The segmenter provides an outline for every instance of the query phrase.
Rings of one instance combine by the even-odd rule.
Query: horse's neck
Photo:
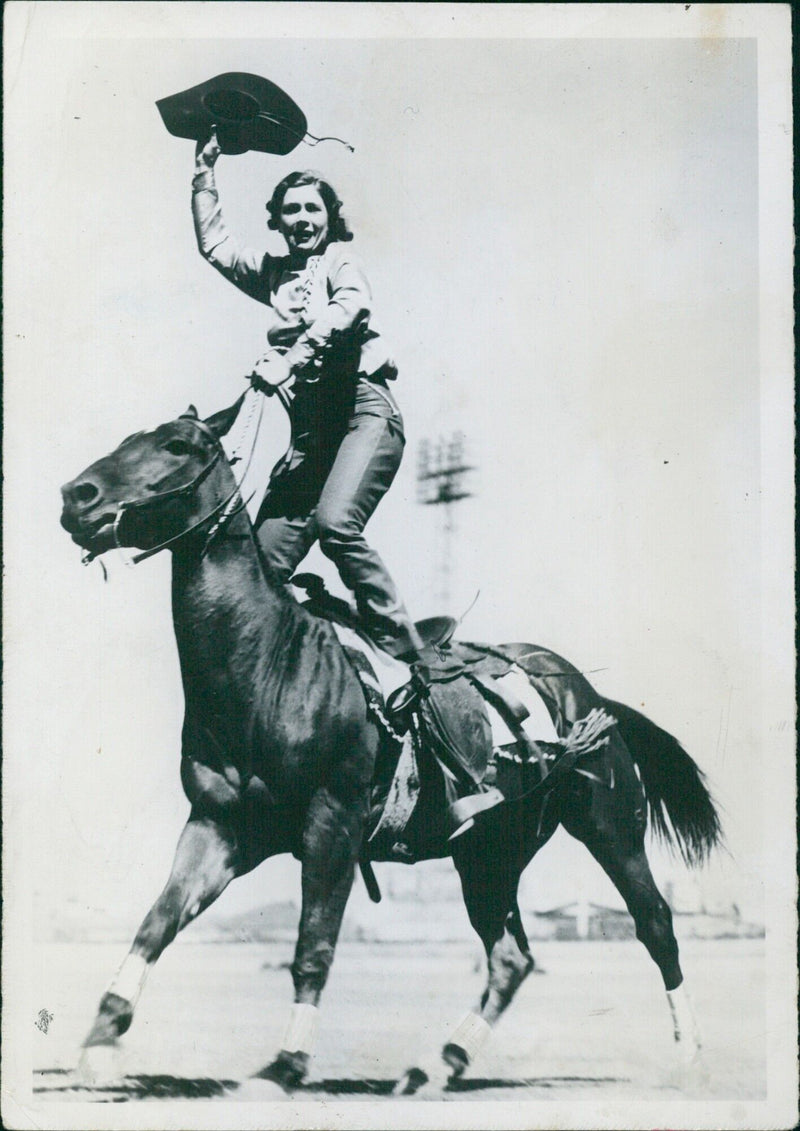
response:
[[[288,597],[271,584],[265,575],[246,512],[243,508],[225,523],[223,528],[202,551],[197,545],[176,550],[173,555],[172,597],[174,625],[183,671],[201,684],[210,679],[215,685],[227,679],[247,679],[247,670],[263,662],[265,656],[275,652],[299,612]]]

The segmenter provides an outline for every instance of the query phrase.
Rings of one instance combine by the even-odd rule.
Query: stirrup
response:
[[[386,709],[390,716],[396,716],[400,715],[417,700],[419,693],[419,689],[413,681],[409,681],[393,691],[387,698],[386,703]]]
[[[498,787],[491,787],[485,791],[459,799],[449,806],[449,818],[454,830],[447,840],[452,841],[473,827],[476,815],[497,806],[506,800],[505,796]]]
[[[465,669],[461,662],[444,654],[443,660],[435,659],[430,664],[426,658],[414,653],[412,658],[405,661],[411,663],[411,679],[391,693],[387,698],[386,705],[388,713],[395,716],[401,715],[422,696],[426,696],[432,683],[449,682],[461,676]]]

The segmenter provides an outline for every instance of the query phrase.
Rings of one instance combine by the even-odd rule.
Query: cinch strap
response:
[[[482,1018],[473,1012],[467,1012],[450,1038],[450,1043],[462,1048],[471,1062],[489,1038],[491,1031],[490,1025]]]
[[[281,1047],[282,1051],[312,1053],[315,1039],[319,1012],[316,1006],[305,1003],[294,1003],[292,1008],[285,1035]]]

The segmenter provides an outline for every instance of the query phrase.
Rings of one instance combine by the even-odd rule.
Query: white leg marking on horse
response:
[[[118,1043],[90,1046],[82,1049],[75,1075],[78,1083],[88,1086],[109,1084],[122,1078],[124,1074],[122,1068],[121,1051]]]
[[[488,1039],[491,1033],[491,1026],[480,1016],[470,1011],[465,1014],[454,1031],[449,1042],[463,1048],[471,1063]]]
[[[674,1038],[679,1047],[682,1060],[686,1063],[691,1062],[699,1053],[701,1046],[699,1032],[692,1005],[684,984],[671,991],[667,991],[667,997],[673,1022]]]
[[[127,1001],[134,1008],[142,991],[149,969],[147,962],[139,954],[129,953],[108,988],[108,992],[115,994]]]
[[[295,1052],[312,1053],[315,1040],[319,1013],[317,1007],[307,1003],[295,1003],[292,1008],[286,1031],[281,1046],[282,1050],[291,1053]]]
[[[290,1094],[283,1089],[279,1084],[265,1079],[255,1078],[248,1078],[240,1083],[236,1089],[235,1098],[240,1101],[255,1103],[271,1103],[291,1100]],[[224,1094],[220,1099],[226,1099]]]

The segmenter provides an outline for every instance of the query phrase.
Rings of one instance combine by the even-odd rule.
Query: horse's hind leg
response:
[[[619,890],[634,921],[637,936],[658,966],[664,983],[673,1024],[674,1037],[681,1057],[686,1063],[694,1062],[700,1050],[700,1038],[690,999],[687,995],[679,960],[679,952],[673,929],[670,909],[654,882],[644,850],[623,858],[614,845],[590,845],[590,849]]]
[[[165,888],[141,924],[129,953],[101,1000],[96,1019],[84,1043],[81,1069],[86,1076],[96,1075],[104,1058],[99,1050],[113,1048],[117,1038],[127,1031],[132,1021],[134,1010],[150,968],[177,933],[218,897],[236,874],[236,848],[233,836],[225,827],[208,818],[190,819],[181,834],[171,872]]]
[[[442,1050],[442,1057],[455,1076],[461,1075],[472,1062],[490,1034],[491,1029],[510,1004],[523,981],[535,966],[523,928],[515,897],[512,906],[500,923],[500,914],[490,926],[488,915],[481,914],[470,918],[483,939],[488,961],[487,983],[477,1008],[466,1013]]]
[[[673,1021],[675,1039],[683,1059],[688,1062],[696,1057],[701,1046],[690,1002],[685,991],[670,908],[655,884],[644,849],[645,819],[645,801],[632,767],[629,773],[623,759],[616,762],[613,788],[583,779],[573,785],[573,794],[562,818],[566,830],[584,843],[618,889],[634,921],[637,937],[644,945],[658,967],[663,980]]]
[[[550,836],[551,828],[537,844],[524,848],[527,837],[492,839],[480,833],[455,848],[454,859],[461,879],[463,896],[471,924],[481,938],[487,956],[488,970],[487,983],[476,1009],[467,1013],[443,1049],[443,1058],[456,1075],[460,1075],[472,1061],[534,965],[517,903],[517,893],[520,876],[533,853]],[[523,827],[521,822],[507,822],[506,829]]]
[[[556,821],[548,821],[546,829],[535,834],[529,831],[536,825],[519,812],[502,820],[488,818],[454,842],[453,859],[460,876],[464,900],[471,924],[481,938],[488,961],[487,983],[479,1002],[462,1019],[443,1048],[441,1055],[449,1075],[458,1077],[472,1063],[489,1036],[492,1028],[510,1004],[523,981],[535,966],[523,927],[517,901],[518,880],[528,862],[554,831]],[[395,1088],[395,1094],[411,1094],[441,1077],[441,1064],[426,1061],[425,1065],[407,1070]]]

